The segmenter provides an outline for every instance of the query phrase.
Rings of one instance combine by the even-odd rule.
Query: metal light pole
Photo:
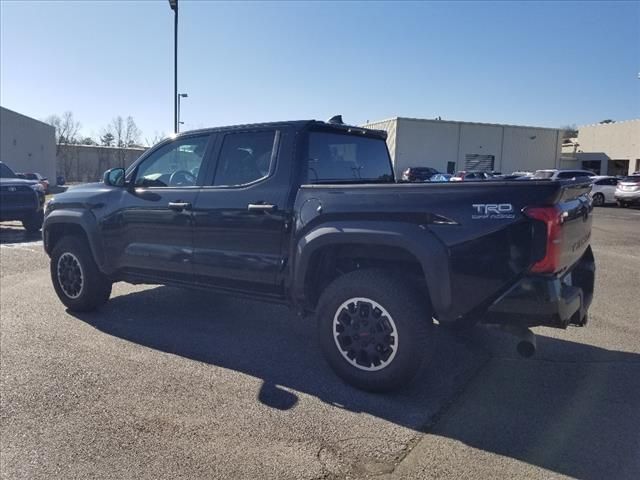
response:
[[[178,0],[168,0],[171,8],[174,12],[174,133],[178,133],[178,111],[179,107],[178,92]]]
[[[188,94],[186,93],[181,93],[177,95],[177,114],[178,122],[176,130],[176,133],[180,132],[179,131],[179,125],[181,125],[185,123],[181,121],[180,120],[180,109],[181,101],[180,103],[181,98],[188,98]]]

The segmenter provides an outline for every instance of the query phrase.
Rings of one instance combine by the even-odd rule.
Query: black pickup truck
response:
[[[26,231],[30,233],[35,233],[39,231],[43,222],[43,208],[45,200],[45,189],[36,181],[21,179],[5,164],[0,161],[0,221],[21,221]]]
[[[127,170],[116,168],[105,172],[103,182],[79,187],[57,196],[47,205],[43,230],[45,249],[51,258],[51,278],[59,298],[71,311],[92,310],[107,301],[114,281],[195,287],[288,304],[301,314],[315,313],[320,346],[334,371],[353,386],[374,391],[390,390],[408,382],[432,352],[434,318],[440,325],[467,325],[479,322],[502,324],[521,335],[522,354],[534,353],[529,327],[543,325],[561,328],[585,324],[593,292],[595,266],[590,244],[592,206],[589,181],[469,182],[420,184],[396,183],[383,132],[321,121],[295,121],[208,129],[180,134],[149,149]]]

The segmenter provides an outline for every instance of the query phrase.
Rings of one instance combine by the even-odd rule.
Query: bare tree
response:
[[[154,133],[152,137],[145,137],[144,144],[145,142],[145,146],[149,147],[154,145],[167,138],[167,135],[163,132],[154,131]]]
[[[571,124],[573,125],[566,125],[562,127],[561,126],[563,140],[568,140],[566,139],[574,138],[578,136],[578,130],[575,124]]]
[[[99,144],[91,137],[87,136],[88,137],[84,137],[79,140],[79,143],[83,145],[90,145],[94,146]]]
[[[138,144],[141,133],[132,117],[128,116],[125,121],[121,116],[116,116],[105,129],[101,138],[103,143],[108,146],[111,146],[111,142],[120,149],[116,153],[116,157],[120,166],[125,167],[126,152],[124,149]]]
[[[57,115],[51,115],[44,120],[44,121],[55,128],[56,142],[56,157],[60,152],[60,144],[68,144],[77,143],[77,138],[79,130],[81,126],[80,122],[75,121],[71,111],[66,111],[61,117]]]
[[[103,146],[105,146],[109,147],[113,146],[114,139],[114,135],[108,131],[104,131],[100,138],[100,141]]]

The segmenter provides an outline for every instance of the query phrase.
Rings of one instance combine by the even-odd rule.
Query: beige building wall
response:
[[[455,162],[458,155],[458,144],[460,136],[460,125],[453,122],[445,122],[416,119],[399,118],[396,136],[397,140],[396,155],[394,164],[396,176],[400,175],[407,168],[411,167],[428,166],[446,172],[448,160]]]
[[[586,125],[578,127],[578,159],[583,160],[589,160],[600,158],[607,160],[628,160],[629,166],[628,170],[629,174],[640,169],[640,119],[622,121],[609,124],[598,124]]]
[[[55,131],[54,127],[0,106],[0,160],[16,172],[39,173],[49,179],[50,185],[56,185],[56,154]]]
[[[500,170],[502,162],[501,159],[501,154],[503,127],[494,125],[468,124],[462,123],[460,130],[460,141],[457,158],[457,170],[463,170],[465,167],[465,159],[467,155],[490,155],[494,156],[494,170]]]
[[[448,162],[454,162],[456,171],[464,169],[466,155],[494,155],[494,169],[506,173],[521,170],[533,170],[545,168],[556,168],[560,165],[561,149],[561,135],[558,129],[422,119],[415,119],[398,117],[378,122],[368,123],[364,127],[386,130],[388,134],[387,142],[397,178],[408,167],[428,166],[446,173]]]
[[[558,168],[561,155],[562,139],[559,130],[553,129],[518,127],[505,126],[503,129],[504,133],[504,140],[502,154],[502,165],[500,170],[504,172],[523,171],[534,171],[540,169]]]

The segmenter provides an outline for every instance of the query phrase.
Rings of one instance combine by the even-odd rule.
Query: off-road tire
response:
[[[98,268],[87,243],[84,239],[73,236],[65,236],[56,244],[51,255],[50,268],[51,279],[56,293],[64,305],[71,311],[79,312],[92,311],[105,303],[110,298],[112,283]],[[66,269],[63,264],[78,262],[81,278],[80,286],[70,294],[70,288],[67,283],[68,279],[60,272]]]
[[[23,226],[28,233],[36,233],[41,230],[44,219],[43,211],[39,210],[30,214],[30,215],[22,220]]]
[[[337,375],[350,384],[359,389],[376,392],[382,392],[397,389],[407,384],[413,379],[420,368],[433,354],[433,328],[432,311],[425,293],[419,291],[414,282],[396,273],[377,269],[366,269],[352,272],[337,278],[325,289],[320,298],[316,314],[319,342],[324,356]],[[372,365],[367,368],[381,368],[373,371],[363,369],[353,364],[354,358],[348,359],[345,348],[341,348],[335,332],[344,327],[339,325],[339,312],[359,318],[361,311],[349,314],[349,307],[343,307],[344,303],[357,298],[368,299],[378,304],[389,314],[397,334],[396,350],[388,364],[381,367]],[[368,337],[364,341],[369,341],[374,349],[385,348],[379,344],[373,345],[380,337],[372,337],[370,333],[365,333]],[[353,308],[361,304],[366,309],[367,302],[357,302]],[[359,334],[348,338],[357,338],[363,342]]]

